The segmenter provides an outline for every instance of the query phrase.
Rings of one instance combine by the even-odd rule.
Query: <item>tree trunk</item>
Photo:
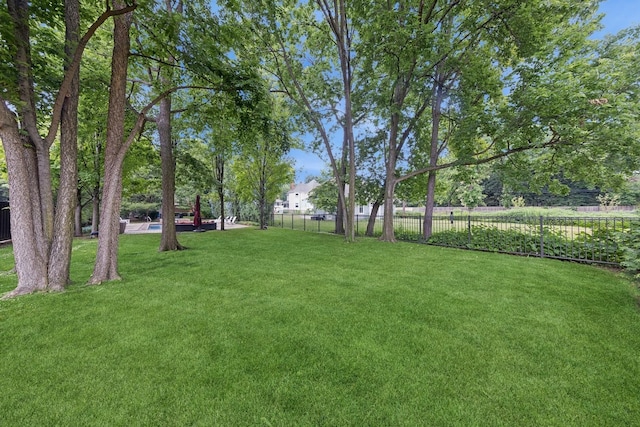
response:
[[[100,187],[96,187],[93,191],[92,202],[92,222],[91,233],[93,234],[98,233],[100,222]]]
[[[379,200],[374,201],[374,202],[372,206],[372,210],[370,214],[365,235],[371,237],[373,236],[376,218],[379,210],[380,204],[381,204]]]
[[[224,159],[221,154],[217,154],[215,159],[216,175],[216,185],[218,196],[220,203],[220,230],[223,231],[225,230],[225,203],[223,181],[224,183]]]
[[[119,234],[119,215],[122,192],[122,168],[125,154],[128,146],[124,139],[127,67],[130,47],[130,37],[129,33],[132,17],[131,12],[114,17],[112,67],[107,124],[103,194],[101,201],[99,239],[94,270],[88,283],[97,284],[107,281],[120,279],[117,267],[118,244]],[[121,0],[113,0],[114,8],[119,9],[125,7]]]
[[[171,119],[171,95],[168,95],[160,101],[158,117],[156,122],[159,134],[162,176],[162,209],[163,221],[159,251],[166,251],[181,250],[185,248],[178,243],[175,221],[175,171],[176,167],[174,153],[174,145],[172,140]],[[161,71],[159,78],[162,84],[170,83],[170,79]],[[168,13],[173,13],[171,1],[165,0],[165,8]],[[177,14],[182,12],[182,1],[180,1],[176,10]],[[170,65],[175,63],[175,58],[170,55],[167,61]],[[165,72],[171,74],[170,70]]]
[[[338,196],[337,201],[335,234],[345,235],[345,217],[346,207],[343,203],[346,188],[345,179],[347,174],[348,148],[348,143],[345,130],[345,134],[343,138],[343,143],[341,161],[339,168],[341,178],[337,188],[342,195],[342,197]]]
[[[259,223],[260,229],[267,229],[267,212],[266,189],[266,178],[263,172],[261,180],[259,184],[260,185],[259,204]]]
[[[398,140],[400,121],[400,113],[396,111],[392,113],[391,117],[388,143],[387,156],[385,166],[384,209],[383,228],[380,240],[390,242],[396,242],[393,221],[394,209],[395,187],[397,183],[396,172],[396,167],[397,161],[401,148]],[[406,87],[402,86],[402,81],[398,81],[394,89],[392,103],[396,110],[400,110],[406,95]]]
[[[26,166],[32,177],[31,182],[23,182],[19,184],[35,187],[31,193],[31,211],[30,215],[33,219],[32,227],[36,237],[35,241],[31,242],[36,248],[45,263],[45,272],[48,264],[50,247],[53,230],[53,200],[49,152],[50,142],[44,140],[40,135],[35,98],[35,87],[32,64],[29,19],[30,13],[28,0],[7,0],[7,8],[13,22],[13,33],[15,44],[15,65],[17,72],[18,93],[20,98],[18,114],[20,123],[19,128],[25,136],[24,144],[34,149],[29,154],[24,153],[23,162],[20,166]],[[17,128],[19,125],[13,120]]]
[[[268,214],[267,209],[268,205],[267,198],[268,174],[269,173],[268,160],[268,153],[265,147],[261,153],[261,169],[259,172],[259,192],[258,196],[259,202],[259,223],[260,229],[266,229],[268,222]]]
[[[105,167],[105,179],[100,214],[101,221],[99,231],[99,239],[94,270],[89,282],[91,284],[99,284],[106,281],[119,280],[117,257],[119,234],[119,213],[121,200],[122,184],[122,160],[116,159],[106,162]]]
[[[423,220],[423,238],[426,242],[429,240],[432,234],[433,221],[434,203],[435,190],[436,180],[436,171],[430,171],[428,175],[427,190],[425,202],[425,214]]]
[[[159,111],[156,122],[159,134],[162,176],[162,230],[159,251],[171,251],[184,249],[179,243],[177,237],[175,221],[175,160],[173,152],[173,147],[171,127],[171,98],[168,96],[160,101],[159,107]]]
[[[336,3],[339,10],[339,26],[335,26],[336,36],[336,40],[338,43],[338,50],[342,75],[345,104],[344,125],[345,138],[347,145],[349,156],[349,181],[348,196],[345,201],[346,205],[345,237],[346,241],[351,242],[355,241],[355,164],[356,160],[355,151],[355,143],[353,131],[353,123],[352,102],[351,98],[353,81],[352,82],[351,47],[351,38],[348,28],[348,22],[346,10],[346,0],[341,0]]]
[[[26,137],[21,137],[20,131],[13,115],[2,99],[0,103],[0,135],[4,149],[9,181],[9,192],[11,204],[11,213],[10,218],[13,250],[18,283],[17,288],[2,297],[7,298],[19,295],[47,289],[47,263],[38,245],[39,241],[36,227],[41,228],[39,221],[39,211],[34,211],[31,200],[40,198],[37,189],[32,183],[35,179],[34,174],[35,155],[33,146],[29,144]]]
[[[393,172],[390,171],[390,166],[387,166],[384,191],[384,206],[383,211],[384,215],[383,220],[382,234],[380,240],[388,242],[396,242],[393,223],[394,207],[394,194],[396,182],[395,173],[395,160],[392,168]]]
[[[344,197],[339,197],[338,195],[337,203],[335,225],[335,233],[341,235],[345,235],[345,216],[346,208],[343,204]],[[345,192],[345,187],[343,182],[342,185],[338,187],[338,192],[342,191],[343,195]]]
[[[2,297],[9,298],[15,296],[48,289],[48,268],[53,226],[53,200],[49,156],[49,144],[40,136],[36,114],[33,75],[30,49],[29,4],[22,0],[9,0],[6,5],[13,24],[15,48],[15,64],[18,75],[18,91],[20,100],[16,117],[0,93],[0,138],[3,144],[8,173],[11,205],[11,226],[14,257],[18,283],[17,288]]]
[[[429,166],[433,167],[437,166],[439,154],[439,149],[440,141],[439,136],[440,132],[441,110],[444,96],[443,77],[438,71],[434,82],[432,104],[432,128],[430,144],[430,151]],[[432,223],[435,200],[434,201],[436,182],[436,170],[431,170],[428,175],[428,180],[425,204],[425,214],[423,222],[423,237],[425,241],[429,240],[432,234]],[[440,70],[441,66],[436,67]]]
[[[70,268],[74,221],[78,180],[77,156],[78,152],[77,140],[78,132],[79,72],[79,68],[75,68],[70,90],[64,101],[61,115],[60,134],[60,185],[58,191],[53,237],[49,265],[49,285],[52,290],[63,290],[70,281],[69,272]],[[65,48],[65,54],[66,58],[65,71],[69,69],[79,38],[80,19],[79,14],[79,0],[65,0],[65,21],[66,25]]]
[[[19,100],[7,101],[0,95],[0,138],[4,146],[10,186],[12,235],[18,284],[15,290],[2,297],[6,298],[40,290],[63,288],[69,278],[70,246],[72,231],[73,210],[77,180],[74,176],[76,154],[72,145],[76,143],[74,118],[77,101],[78,68],[84,47],[100,25],[109,17],[117,13],[110,10],[101,15],[78,43],[73,42],[77,39],[77,16],[69,16],[66,52],[68,56],[73,52],[73,60],[65,61],[65,76],[52,106],[50,126],[46,137],[41,137],[42,124],[38,121],[35,100],[35,85],[30,51],[29,2],[25,0],[7,0],[7,8],[13,24],[12,47],[15,51],[14,65],[16,69]],[[61,184],[58,213],[54,209],[49,150],[61,122],[65,122],[61,137]],[[78,2],[68,2],[64,14],[77,15]]]

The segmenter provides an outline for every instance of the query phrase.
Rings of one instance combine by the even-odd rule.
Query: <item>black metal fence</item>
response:
[[[0,202],[0,241],[10,240],[11,238],[10,216],[9,203],[7,202]]]
[[[447,216],[435,216],[430,219],[432,233],[428,240],[424,238],[425,216],[394,216],[394,231],[397,239],[450,247],[568,260],[609,265],[618,265],[622,259],[622,251],[618,243],[620,235],[640,226],[640,218],[614,217],[555,217],[533,216],[524,217],[506,216],[473,216],[469,215]],[[315,215],[285,214],[275,214],[272,219],[272,226],[317,232],[335,232],[335,222],[333,217],[319,217]],[[357,235],[364,235],[367,227],[368,216],[357,215],[355,225]],[[382,234],[382,218],[378,217],[372,232],[375,237]]]

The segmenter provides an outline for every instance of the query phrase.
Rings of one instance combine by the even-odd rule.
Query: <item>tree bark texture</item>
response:
[[[14,256],[18,282],[16,289],[2,297],[6,298],[41,290],[58,290],[63,288],[69,280],[70,246],[72,231],[73,208],[77,181],[73,174],[76,166],[74,146],[76,141],[74,118],[77,107],[78,73],[82,51],[99,26],[110,17],[119,13],[109,10],[102,14],[77,44],[78,20],[78,1],[68,1],[64,13],[69,15],[64,78],[54,101],[47,136],[43,138],[40,134],[42,124],[38,121],[35,100],[35,86],[30,48],[29,2],[25,0],[7,0],[7,8],[13,24],[13,36],[11,40],[15,53],[13,64],[17,74],[17,100],[4,99],[0,94],[0,138],[5,149],[10,188],[12,233]],[[54,213],[53,192],[49,150],[58,132],[60,122],[64,122],[61,138],[61,184],[58,209]]]
[[[216,181],[216,185],[218,196],[220,203],[220,230],[223,231],[225,230],[225,203],[223,181],[224,183],[224,158],[222,154],[217,154],[215,158]]]
[[[38,186],[33,184],[37,176],[34,172],[35,158],[34,147],[28,143],[28,139],[21,136],[17,123],[13,114],[2,99],[0,103],[0,137],[4,148],[10,185],[9,192],[11,203],[11,223],[13,250],[18,283],[17,288],[2,297],[5,298],[45,290],[47,286],[47,261],[45,257],[46,253],[37,243],[42,243],[36,228],[41,229],[40,211],[33,209],[32,199],[39,199]]]
[[[338,186],[338,191],[342,193],[343,197],[338,196],[337,200],[336,219],[336,234],[345,235],[345,218],[346,208],[343,204],[345,189],[345,184],[344,180],[347,174],[348,148],[348,142],[345,134],[343,141],[341,163],[339,167],[341,178],[341,185]]]
[[[365,234],[367,236],[371,237],[373,236],[376,218],[379,210],[380,204],[381,204],[379,200],[375,200],[372,206],[372,208],[368,221],[367,228]]]
[[[346,202],[345,240],[355,242],[355,176],[356,172],[355,163],[356,159],[355,152],[355,143],[353,131],[353,116],[351,94],[352,96],[352,85],[351,42],[350,35],[348,29],[348,24],[345,0],[340,0],[338,3],[339,19],[334,28],[338,45],[338,49],[343,82],[343,86],[345,101],[345,112],[344,117],[345,125],[345,135],[349,156],[349,183],[348,196]]]
[[[120,279],[117,266],[119,231],[119,215],[122,191],[122,167],[128,145],[125,139],[125,129],[126,80],[130,45],[130,29],[132,21],[132,13],[128,13],[114,17],[112,68],[108,110],[103,193],[101,202],[99,239],[94,269],[89,284],[97,284],[107,281]],[[114,8],[124,8],[123,1],[113,0]]]
[[[263,166],[261,174],[259,185],[258,203],[259,205],[259,225],[260,229],[266,229],[268,221],[267,214],[267,197],[266,190],[267,182],[266,171]]]
[[[4,147],[10,187],[12,237],[15,263],[18,280],[17,288],[2,297],[4,298],[49,289],[48,269],[53,223],[53,200],[49,159],[49,146],[39,135],[36,115],[33,74],[30,47],[29,6],[27,1],[19,0],[7,0],[7,6],[12,19],[15,48],[14,64],[17,72],[18,95],[20,99],[16,115],[9,109],[7,101],[0,96],[0,136]]]
[[[177,237],[175,221],[175,160],[173,151],[173,147],[171,125],[171,98],[168,96],[160,101],[159,107],[159,111],[156,122],[160,143],[160,149],[162,176],[162,211],[163,221],[160,246],[158,251],[170,251],[184,249],[179,243]]]
[[[432,108],[432,128],[430,144],[430,151],[429,166],[433,167],[437,166],[439,151],[440,140],[439,140],[441,116],[442,114],[441,110],[444,95],[443,84],[440,73],[438,73],[434,82]],[[426,242],[432,236],[432,223],[435,200],[436,174],[436,170],[431,170],[428,175],[427,190],[425,204],[425,216],[423,222],[423,237]]]
[[[159,106],[159,111],[156,123],[159,135],[162,177],[162,209],[163,221],[159,251],[166,251],[181,250],[185,248],[178,243],[175,221],[175,172],[176,166],[174,152],[174,146],[172,138],[171,115],[171,94],[166,97],[161,100]],[[159,78],[164,85],[170,83],[170,79],[164,74],[172,72],[161,70]],[[171,1],[165,0],[165,8],[168,13],[173,13]],[[170,65],[175,63],[175,58],[170,54],[167,61]],[[182,13],[182,1],[180,1],[175,12]]]
[[[342,201],[345,229],[345,242],[355,241],[355,144],[353,132],[352,88],[353,84],[353,70],[351,62],[351,38],[346,10],[346,4],[344,0],[337,0],[332,3],[322,0],[316,0],[316,4],[319,6],[326,21],[330,28],[338,56],[340,66],[342,82],[342,90],[344,98],[343,136],[349,155],[349,194],[345,197],[344,193],[339,192],[338,196]],[[340,174],[340,169],[334,158],[330,141],[324,128],[318,120],[313,119],[322,136],[338,188],[343,186],[344,181]],[[315,110],[304,94],[299,82],[294,79],[298,92],[303,96],[305,105],[311,113]]]
[[[391,124],[389,134],[389,138],[388,149],[385,166],[385,187],[384,206],[383,210],[384,214],[382,232],[380,240],[390,242],[396,242],[393,223],[395,187],[397,183],[396,178],[396,164],[398,156],[398,143],[397,145],[400,116],[398,112],[394,112],[391,117]],[[394,102],[397,106],[401,103],[400,96],[401,98],[399,83],[394,90]]]
[[[78,170],[77,166],[78,148],[77,144],[78,130],[79,76],[79,68],[75,68],[68,96],[64,100],[61,116],[60,133],[60,184],[57,195],[56,214],[54,220],[53,236],[49,266],[49,285],[51,289],[62,290],[70,281],[69,272],[70,268],[74,221],[78,181]],[[79,14],[79,0],[65,0],[65,21],[66,25],[65,44],[65,54],[66,58],[65,69],[67,73],[79,40],[80,19]]]
[[[387,162],[385,182],[384,193],[383,221],[382,234],[379,240],[390,242],[396,242],[393,225],[394,205],[394,198],[396,181],[395,174],[395,159],[388,159]]]

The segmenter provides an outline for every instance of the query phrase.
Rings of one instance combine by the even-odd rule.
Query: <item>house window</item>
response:
[[[299,204],[297,202],[295,205],[295,208],[299,208]]]
[[[363,206],[359,206],[359,213],[362,214],[364,213],[364,208]]]

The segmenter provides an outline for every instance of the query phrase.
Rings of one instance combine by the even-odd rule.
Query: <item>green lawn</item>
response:
[[[180,239],[190,250],[158,254],[159,235],[122,235],[120,269],[124,281],[93,287],[84,286],[91,272],[96,240],[76,240],[72,272],[75,283],[66,293],[33,295],[0,302],[0,426],[264,425],[269,426],[413,426],[424,425],[531,426],[640,425],[640,316],[635,288],[618,274],[593,267],[550,260],[466,251],[406,243],[388,244],[367,238],[350,245],[337,236],[271,228],[267,231],[243,230],[181,234]],[[0,250],[0,271],[10,270],[12,260],[8,247]],[[15,276],[0,273],[0,292],[15,287]]]

